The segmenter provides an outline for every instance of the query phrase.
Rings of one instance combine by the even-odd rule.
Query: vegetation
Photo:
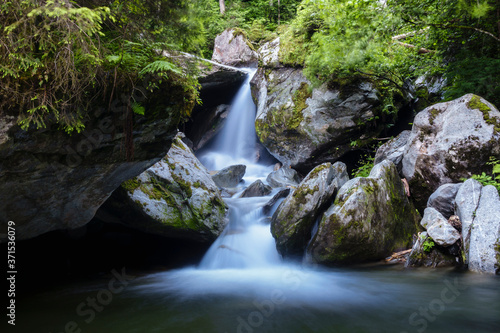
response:
[[[368,177],[374,165],[374,157],[367,154],[362,157],[358,163],[360,167],[358,167],[352,171],[352,176],[355,177]]]
[[[424,252],[429,252],[434,248],[435,244],[431,238],[427,238],[423,243],[422,245]]]
[[[139,1],[116,0],[101,7],[102,2],[94,0],[14,0],[0,4],[0,19],[2,26],[0,37],[0,74],[2,81],[0,88],[0,109],[18,117],[18,122],[25,130],[31,126],[42,128],[54,124],[70,133],[83,130],[91,105],[97,100],[109,100],[110,105],[118,87],[126,102],[129,119],[132,112],[145,113],[144,108],[134,98],[138,85],[145,85],[145,89],[154,90],[164,79],[175,80],[185,87],[187,97],[195,98],[197,86],[190,67],[183,64],[174,56],[174,51],[192,51],[200,48],[204,41],[200,36],[203,27],[187,19],[195,6],[188,1],[159,0]],[[168,50],[167,57],[161,54],[161,50]]]
[[[492,166],[492,168],[491,173],[487,173],[483,172],[482,173],[481,175],[472,175],[471,179],[472,178],[480,182],[483,186],[490,185],[495,186],[500,193],[500,161],[496,158],[492,156],[491,156],[489,160],[490,161],[485,164]]]

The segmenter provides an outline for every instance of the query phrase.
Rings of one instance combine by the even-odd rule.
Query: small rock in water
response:
[[[246,171],[246,165],[234,165],[225,168],[221,170],[212,176],[212,178],[217,186],[223,188],[228,188],[235,187],[239,184],[243,177]]]
[[[268,195],[270,193],[271,193],[272,189],[270,186],[266,185],[259,179],[258,179],[248,187],[245,189],[241,196],[242,198],[245,197],[256,197]]]
[[[287,197],[291,191],[290,188],[286,188],[281,190],[276,194],[275,194],[271,200],[266,203],[263,207],[263,213],[265,214],[269,214],[272,208],[277,202],[279,199]]]

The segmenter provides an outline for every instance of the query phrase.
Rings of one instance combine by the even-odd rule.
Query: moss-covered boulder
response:
[[[408,199],[405,192],[404,186],[393,163],[387,160],[375,165],[371,171],[369,177],[364,178],[358,177],[347,182],[340,190],[333,205],[322,216],[317,233],[313,238],[308,248],[308,253],[314,262],[327,265],[346,264],[381,259],[396,251],[411,247],[413,234],[417,231],[420,216]]]
[[[418,237],[412,249],[405,262],[405,267],[427,267],[431,268],[460,266],[461,262],[459,258],[447,252],[447,250],[436,244],[432,238],[425,232],[419,233]]]
[[[251,44],[246,37],[244,32],[238,29],[230,28],[221,33],[215,38],[213,55],[212,56],[212,60],[225,65],[240,67],[257,67],[258,63],[258,55]]]
[[[381,111],[377,90],[369,82],[360,82],[336,88],[330,88],[326,85],[313,89],[311,82],[307,80],[300,68],[260,68],[252,80],[252,94],[257,106],[257,114],[255,124],[258,137],[267,150],[284,165],[288,165],[301,172],[306,173],[319,164],[326,162],[333,162],[350,150],[359,148],[383,130],[378,121]]]
[[[212,242],[222,231],[226,222],[227,208],[221,197],[219,190],[211,178],[207,170],[196,158],[192,152],[182,141],[179,135],[166,156],[160,161],[137,177],[124,182],[98,212],[98,217],[106,221],[121,223],[143,231],[173,238],[187,238],[204,242]]]
[[[273,236],[276,240],[277,249],[284,256],[301,256],[304,252],[306,246],[311,237],[311,232],[316,220],[321,214],[323,209],[329,206],[333,200],[336,193],[345,182],[349,180],[345,164],[338,162],[333,165],[329,163],[325,163],[314,168],[304,179],[299,185],[296,190],[283,201],[273,215],[271,225],[271,231]]]
[[[486,163],[492,155],[500,159],[500,112],[490,103],[478,96],[472,94],[468,94],[455,100],[434,105],[417,114],[414,121],[412,131],[404,152],[402,171],[409,183],[412,196],[416,202],[419,209],[424,208],[430,195],[442,184],[458,182],[463,178],[468,178],[472,175],[490,171],[491,167]]]

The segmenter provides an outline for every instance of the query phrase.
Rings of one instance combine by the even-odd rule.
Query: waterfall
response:
[[[276,250],[274,239],[270,232],[269,221],[262,211],[262,207],[271,199],[274,191],[269,196],[249,198],[239,198],[240,192],[225,200],[229,207],[229,223],[221,235],[207,252],[200,264],[200,269],[214,269],[237,268],[270,267],[281,263],[280,257]],[[256,71],[252,69],[233,101],[224,127],[215,139],[210,151],[205,152],[199,159],[210,169],[220,169],[227,166],[237,164],[243,164],[247,166],[243,187],[258,179],[265,181],[267,176],[272,170],[272,166],[259,165],[256,161],[256,147],[257,137],[255,131],[255,118],[256,108],[251,96],[250,82]]]

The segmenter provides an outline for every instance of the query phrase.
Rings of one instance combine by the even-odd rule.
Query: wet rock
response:
[[[246,165],[235,165],[224,168],[212,176],[212,178],[216,185],[222,188],[227,188],[236,187],[241,181],[246,171]]]
[[[347,170],[345,164],[338,162],[333,165],[329,163],[325,163],[313,169],[304,179],[299,185],[296,190],[283,201],[273,215],[271,226],[271,231],[276,241],[276,245],[279,252],[285,256],[293,256],[302,255],[307,244],[311,236],[311,231],[316,220],[320,215],[325,205],[330,205],[337,191],[348,179]]]
[[[212,60],[222,64],[239,67],[257,67],[258,63],[258,55],[244,35],[235,29],[227,29],[215,38],[213,55],[212,56]]]
[[[137,177],[125,182],[106,202],[97,214],[98,218],[107,222],[114,222],[123,224],[146,232],[173,238],[191,239],[202,242],[212,242],[222,231],[226,223],[227,208],[221,197],[219,190],[211,178],[207,170],[197,159],[189,148],[177,137],[167,155],[160,161]]]
[[[254,197],[265,196],[271,193],[272,189],[270,186],[266,185],[260,180],[256,180],[256,181],[251,184],[251,185],[247,187],[241,195],[242,199],[244,197]]]
[[[447,183],[459,182],[463,178],[468,178],[473,174],[480,174],[492,168],[486,164],[490,156],[500,157],[500,112],[490,103],[476,95],[468,94],[455,100],[434,105],[417,114],[414,121],[412,131],[404,152],[403,163],[403,174],[409,183],[412,195],[417,204],[417,208],[423,208],[431,194],[440,186]]]
[[[278,193],[274,195],[272,199],[267,202],[263,207],[263,213],[267,215],[268,214],[270,213],[272,209],[280,199],[285,198],[289,195],[291,191],[290,188],[283,188],[285,189],[281,189]]]
[[[272,188],[277,188],[291,186],[296,187],[300,182],[300,177],[294,169],[286,167],[282,167],[277,170],[270,173],[267,177],[267,181]]]
[[[273,156],[285,165],[289,165],[300,172],[307,172],[320,163],[337,161],[343,154],[353,149],[352,142],[356,140],[358,149],[366,141],[380,133],[381,129],[376,123],[377,116],[381,110],[376,88],[367,82],[361,83],[336,89],[329,89],[326,85],[313,89],[311,84],[303,74],[302,69],[290,68],[264,69],[260,68],[252,80],[252,94],[257,106],[257,114],[255,123],[257,135],[262,143]]]
[[[384,160],[387,159],[395,164],[400,173],[402,169],[402,162],[404,150],[410,136],[411,131],[405,130],[396,137],[387,142],[378,148],[374,160],[374,164],[378,164]]]
[[[409,248],[412,242],[412,236],[417,230],[418,222],[420,218],[414,207],[408,200],[405,190],[395,166],[391,161],[385,160],[372,168],[369,177],[364,178],[360,177],[348,181],[340,190],[333,205],[322,215],[317,234],[313,238],[307,250],[314,262],[327,265],[344,264],[382,259],[396,251]]]
[[[435,209],[431,207],[425,209],[423,218],[420,223],[426,229],[429,236],[438,244],[442,246],[448,246],[452,245],[459,240],[461,236],[459,232],[454,228],[442,214]]]
[[[460,188],[455,198],[455,212],[462,224],[462,236],[466,263],[468,263],[468,259],[470,246],[470,228],[474,220],[479,203],[483,186],[476,180],[472,179],[467,179]]]
[[[459,265],[459,262],[456,257],[444,251],[440,250],[438,246],[432,246],[432,238],[428,236],[427,232],[421,232],[419,235],[409,255],[405,264],[405,267],[451,267]]]
[[[455,208],[455,198],[458,191],[462,185],[462,183],[457,184],[445,184],[440,186],[429,198],[427,202],[427,207],[431,207],[434,208],[442,214],[446,218],[448,218],[454,214]]]
[[[478,207],[471,228],[469,258],[469,270],[483,273],[500,274],[500,198],[498,190],[489,184],[482,189]]]

